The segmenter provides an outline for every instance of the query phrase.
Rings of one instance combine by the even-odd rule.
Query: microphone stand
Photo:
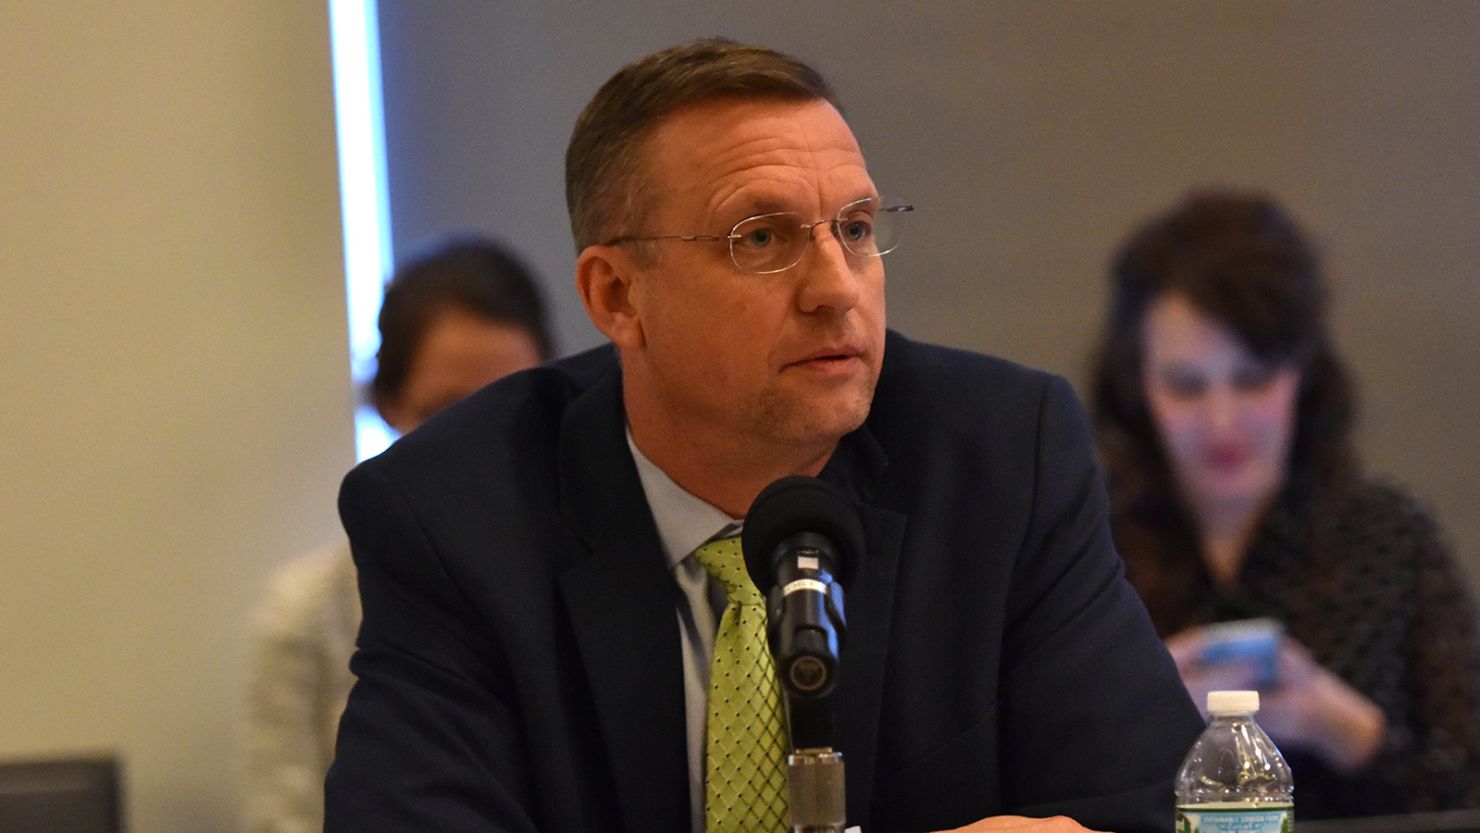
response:
[[[846,814],[844,803],[844,767],[841,753],[828,748],[798,750],[788,756],[788,771],[791,821],[793,833],[843,833]]]
[[[833,749],[833,725],[832,694],[839,666],[837,658],[844,629],[842,610],[841,587],[834,583],[803,580],[788,588],[777,588],[776,596],[783,596],[788,589],[795,591],[798,585],[805,585],[810,597],[805,622],[784,633],[780,627],[772,629],[772,648],[775,653],[793,752],[787,757],[790,818],[792,833],[843,833],[846,821],[845,772],[842,753]],[[824,620],[832,624],[830,629],[811,627]]]
[[[846,820],[844,756],[829,745],[809,745],[808,734],[823,727],[810,724],[826,724],[827,734],[831,734],[831,706],[824,701],[810,701],[797,699],[788,694],[786,698],[788,722],[792,733],[794,751],[787,757],[790,819],[792,833],[843,833]]]

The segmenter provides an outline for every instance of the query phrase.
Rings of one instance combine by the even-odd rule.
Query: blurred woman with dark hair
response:
[[[1364,478],[1350,439],[1355,409],[1353,389],[1332,345],[1326,321],[1327,298],[1317,254],[1295,222],[1275,202],[1260,194],[1216,191],[1195,194],[1133,233],[1113,261],[1111,305],[1094,372],[1091,404],[1111,494],[1113,529],[1128,570],[1198,705],[1209,689],[1261,689],[1260,721],[1286,754],[1296,775],[1296,810],[1302,819],[1480,806],[1480,632],[1472,599],[1434,521],[1402,490]]]

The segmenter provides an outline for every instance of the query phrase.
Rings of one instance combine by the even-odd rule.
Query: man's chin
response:
[[[811,445],[833,445],[844,436],[858,429],[866,420],[871,402],[871,398],[852,397],[841,401],[831,400],[820,401],[795,413],[787,432],[802,444]]]

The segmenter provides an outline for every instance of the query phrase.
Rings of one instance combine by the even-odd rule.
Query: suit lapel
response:
[[[680,592],[665,563],[657,533],[626,444],[619,372],[614,368],[571,403],[561,428],[560,474],[564,515],[590,552],[561,575],[560,583],[569,619],[592,692],[626,830],[686,830],[690,822],[681,650],[676,615]]]
[[[690,823],[682,661],[676,614],[681,594],[663,559],[661,545],[626,443],[619,373],[614,367],[571,403],[561,428],[560,474],[563,514],[590,552],[560,575],[561,590],[595,703],[626,830],[686,830]],[[896,577],[906,520],[902,514],[871,504],[888,461],[866,426],[846,437],[820,476],[841,488],[858,506],[866,537],[865,559],[844,586],[847,633],[834,709],[838,748],[845,756],[848,819],[866,825],[871,797]]]
[[[844,755],[847,814],[851,824],[869,826],[868,812],[873,790],[884,679],[893,612],[895,583],[906,522],[905,515],[871,504],[888,461],[873,435],[864,427],[845,438],[821,475],[855,500],[865,532],[865,555],[844,586],[846,638],[841,652],[839,686],[834,696],[837,749]]]

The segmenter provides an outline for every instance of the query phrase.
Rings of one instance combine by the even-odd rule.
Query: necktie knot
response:
[[[763,606],[764,598],[751,580],[745,566],[739,537],[729,537],[710,541],[695,550],[694,555],[701,565],[713,576],[724,585],[731,604]]]

